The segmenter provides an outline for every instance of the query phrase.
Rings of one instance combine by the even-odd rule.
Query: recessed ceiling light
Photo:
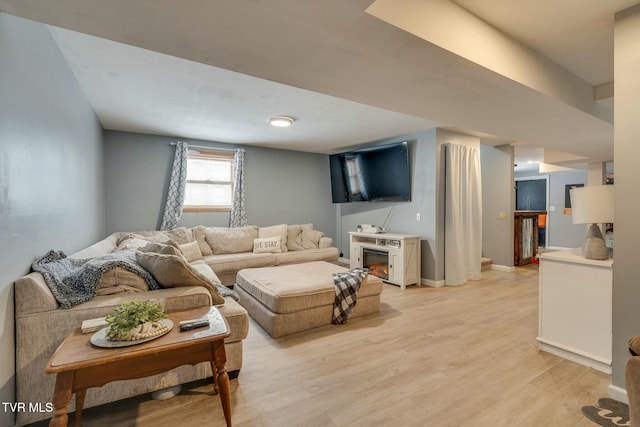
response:
[[[290,117],[286,116],[277,116],[272,118],[271,117],[270,122],[271,126],[278,127],[287,127],[291,126],[294,121],[294,119]]]

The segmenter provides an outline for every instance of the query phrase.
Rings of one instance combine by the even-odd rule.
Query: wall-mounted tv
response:
[[[370,147],[342,153],[330,155],[330,165],[332,196],[333,203],[341,203],[365,201],[411,201],[411,187],[408,146],[406,142]]]

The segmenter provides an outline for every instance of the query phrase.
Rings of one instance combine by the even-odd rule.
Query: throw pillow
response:
[[[140,233],[143,239],[149,242],[156,243],[161,243],[166,241],[169,240],[169,236],[166,232],[150,231],[152,232],[146,231]]]
[[[168,235],[169,239],[174,241],[179,244],[185,244],[194,241],[194,237],[191,230],[184,227],[180,227],[164,232]]]
[[[214,254],[224,254],[248,252],[252,252],[253,248],[253,242],[258,236],[258,226],[245,226],[247,227],[227,228],[207,228],[206,233],[206,241],[210,246]]]
[[[287,224],[281,224],[277,225],[265,227],[259,227],[258,234],[258,238],[274,237],[278,236],[279,238],[280,236],[281,248],[282,253],[288,251],[286,246],[287,240],[288,228]]]
[[[200,249],[201,254],[204,256],[212,255],[213,253],[210,247],[206,241],[206,228],[203,226],[198,226],[191,229],[195,240],[197,241]]]
[[[139,239],[144,240],[144,236],[140,234],[134,233],[124,233],[119,236],[119,237],[116,243],[119,245],[123,243],[124,241],[132,239]]]
[[[170,240],[174,241],[180,244],[187,243],[194,240],[193,234],[191,230],[184,227],[179,227],[172,230],[162,231],[151,231],[137,232],[142,235],[144,239],[150,242],[157,243],[161,243]]]
[[[163,254],[173,255],[183,257],[179,247],[175,242],[169,240],[163,243],[148,243],[144,246],[138,249],[138,251],[143,252],[153,252]]]
[[[319,244],[320,240],[324,235],[324,233],[320,231],[303,229],[302,232],[302,245],[304,249],[315,249],[319,248]]]
[[[291,227],[300,227],[303,229],[312,230],[314,229],[313,224],[314,223],[307,223],[303,224],[292,224],[288,226]]]
[[[289,225],[288,228],[287,242],[287,246],[288,250],[293,251],[302,250],[304,249],[302,239],[302,234],[303,230],[302,226],[298,225]]]
[[[148,291],[149,289],[148,285],[142,277],[122,267],[114,267],[104,272],[101,276],[99,285],[96,291],[96,295],[111,295],[124,292],[137,292]]]
[[[125,239],[121,240],[114,252],[117,251],[134,250],[144,246],[150,242],[143,239],[134,237],[130,237]]]
[[[206,277],[190,266],[183,257],[174,255],[151,252],[143,252],[138,250],[136,253],[136,261],[155,278],[159,285],[166,288],[171,287],[194,286],[202,286],[208,289],[212,297],[212,304],[217,305],[224,304],[224,299],[219,293],[215,283],[213,283]]]
[[[276,236],[273,237],[258,238],[254,240],[253,251],[255,253],[282,253],[281,242],[281,236]]]
[[[179,248],[182,254],[187,261],[188,262],[203,259],[203,256],[200,250],[199,245],[197,241],[194,241],[189,243],[179,245]]]

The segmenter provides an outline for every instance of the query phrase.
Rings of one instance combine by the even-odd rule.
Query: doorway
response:
[[[543,211],[548,212],[547,206],[548,204],[548,176],[544,176],[526,177],[516,178],[515,187],[516,211]],[[541,247],[546,247],[548,225],[548,213],[538,220],[538,245]]]

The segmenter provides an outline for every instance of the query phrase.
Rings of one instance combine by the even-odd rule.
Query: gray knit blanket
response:
[[[115,267],[121,267],[143,278],[151,290],[159,289],[159,285],[150,273],[141,267],[135,260],[135,253],[131,251],[121,251],[89,259],[77,259],[69,258],[61,251],[50,250],[43,256],[36,259],[31,266],[33,270],[42,274],[53,295],[63,309],[69,308],[90,300],[95,296],[103,273]]]

